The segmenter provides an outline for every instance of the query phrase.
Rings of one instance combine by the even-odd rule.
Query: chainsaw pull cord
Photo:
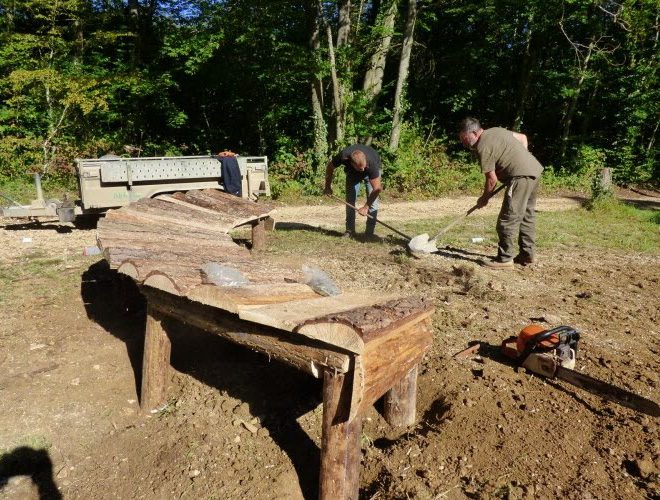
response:
[[[564,325],[540,332],[528,341],[523,351],[517,359],[517,366],[521,367],[529,356],[529,355],[538,350],[545,352],[554,349],[559,345],[566,344],[575,351],[577,356],[577,346],[580,336],[578,331],[568,326]],[[557,341],[553,343],[553,347],[548,347],[540,346],[541,342],[552,337],[553,335],[557,335]]]

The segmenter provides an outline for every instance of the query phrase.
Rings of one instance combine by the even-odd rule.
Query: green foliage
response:
[[[411,195],[420,197],[436,196],[459,191],[475,189],[483,184],[483,177],[477,165],[468,161],[465,156],[460,156],[455,160],[451,160],[447,153],[446,140],[434,138],[424,132],[420,126],[406,123],[402,128],[401,138],[399,147],[394,154],[388,153],[383,147],[383,183],[389,190],[399,194]]]
[[[52,181],[70,179],[72,158],[98,156],[107,152],[139,151],[139,155],[202,154],[230,148],[243,154],[265,154],[274,159],[271,166],[273,193],[319,194],[325,158],[311,158],[309,151],[316,144],[333,144],[333,101],[326,27],[337,42],[337,2],[324,2],[317,50],[310,50],[315,2],[225,1],[147,2],[134,14],[121,2],[90,3],[83,0],[0,0],[0,182],[21,179],[31,171],[45,172]],[[566,187],[588,191],[594,170],[607,164],[616,183],[659,185],[658,124],[660,113],[659,57],[657,47],[657,2],[653,0],[624,0],[600,8],[590,0],[509,2],[469,2],[451,0],[428,3],[420,12],[405,97],[406,119],[414,121],[403,129],[400,151],[386,153],[406,6],[400,2],[393,30],[384,28],[384,2],[354,2],[349,43],[336,47],[337,68],[346,114],[345,144],[372,138],[384,157],[386,187],[391,194],[434,196],[459,190],[478,190],[482,180],[478,170],[465,153],[455,153],[454,124],[467,114],[479,116],[486,126],[518,127],[530,137],[534,153],[547,168],[543,180],[545,188]],[[380,93],[372,101],[362,89],[366,67],[387,31],[392,37]],[[311,89],[315,77],[321,80],[323,125],[312,120]]]

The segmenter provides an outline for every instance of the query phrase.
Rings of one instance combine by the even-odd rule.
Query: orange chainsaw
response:
[[[524,328],[517,337],[510,337],[504,340],[501,345],[501,351],[507,357],[514,360],[518,366],[526,368],[530,372],[552,379],[558,378],[599,396],[619,404],[655,417],[660,416],[660,407],[657,403],[626,390],[617,387],[574,370],[580,335],[578,331],[568,326],[561,326],[547,330],[539,325],[533,324]]]

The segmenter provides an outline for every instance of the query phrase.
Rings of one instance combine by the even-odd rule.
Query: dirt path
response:
[[[83,247],[95,245],[95,232],[46,223],[38,229],[0,221],[0,454],[0,496],[11,499],[39,499],[39,491],[74,499],[104,498],[314,498],[318,471],[321,414],[319,381],[191,328],[173,325],[173,367],[169,404],[153,414],[140,415],[137,401],[145,316],[144,304],[130,284],[118,279],[97,256],[82,256]],[[501,363],[496,354],[498,342],[533,321],[546,325],[570,324],[583,333],[578,369],[647,397],[660,399],[660,314],[656,303],[660,292],[660,255],[576,248],[547,250],[540,265],[507,273],[485,270],[470,261],[478,253],[440,255],[420,260],[406,258],[395,245],[351,243],[363,258],[356,267],[354,252],[327,251],[327,242],[316,246],[299,243],[276,244],[283,236],[275,232],[272,258],[298,262],[302,259],[325,268],[343,290],[370,288],[377,275],[379,290],[406,295],[423,293],[436,300],[435,342],[419,373],[418,424],[406,433],[389,427],[375,409],[367,414],[362,441],[361,498],[657,498],[660,494],[660,428],[655,420],[561,383],[545,382]],[[393,221],[459,214],[474,203],[474,197],[430,202],[388,204],[382,211],[382,218]],[[343,208],[328,206],[280,207],[279,220],[312,225],[342,226]],[[542,199],[539,210],[559,210],[577,206],[575,199]],[[452,355],[476,340],[482,344],[481,356],[456,361]]]
[[[431,219],[441,216],[459,216],[473,206],[476,198],[472,197],[447,198],[423,201],[383,203],[378,215],[383,221],[391,222],[424,219]],[[276,218],[283,221],[292,221],[317,226],[335,227],[343,225],[345,209],[343,204],[327,204],[322,198],[319,205],[291,206],[285,206],[277,209]],[[537,209],[542,212],[567,210],[579,207],[583,200],[576,197],[552,197],[539,199]],[[490,204],[481,210],[480,214],[496,214],[499,209],[500,203],[494,199]]]

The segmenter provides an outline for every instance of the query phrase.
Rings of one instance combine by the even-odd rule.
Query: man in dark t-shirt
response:
[[[485,207],[499,179],[507,188],[497,222],[497,230],[499,241],[497,257],[491,262],[485,262],[484,266],[495,269],[512,269],[515,263],[525,265],[532,264],[535,259],[535,209],[539,184],[543,168],[539,162],[528,150],[528,143],[526,135],[498,127],[483,129],[476,118],[466,118],[461,123],[459,129],[459,138],[464,146],[476,152],[485,178],[484,190],[477,202],[478,208]],[[518,254],[515,255],[515,241],[518,237]]]
[[[346,173],[346,202],[354,206],[362,183],[364,183],[367,191],[367,199],[365,204],[356,211],[363,216],[368,216],[365,234],[366,238],[374,238],[377,213],[379,206],[378,196],[382,190],[381,179],[381,161],[377,152],[369,146],[358,144],[354,144],[342,150],[328,162],[326,169],[324,194],[332,196],[332,181],[335,169],[343,165]],[[355,233],[355,210],[346,206],[346,231],[345,236],[352,237]]]

